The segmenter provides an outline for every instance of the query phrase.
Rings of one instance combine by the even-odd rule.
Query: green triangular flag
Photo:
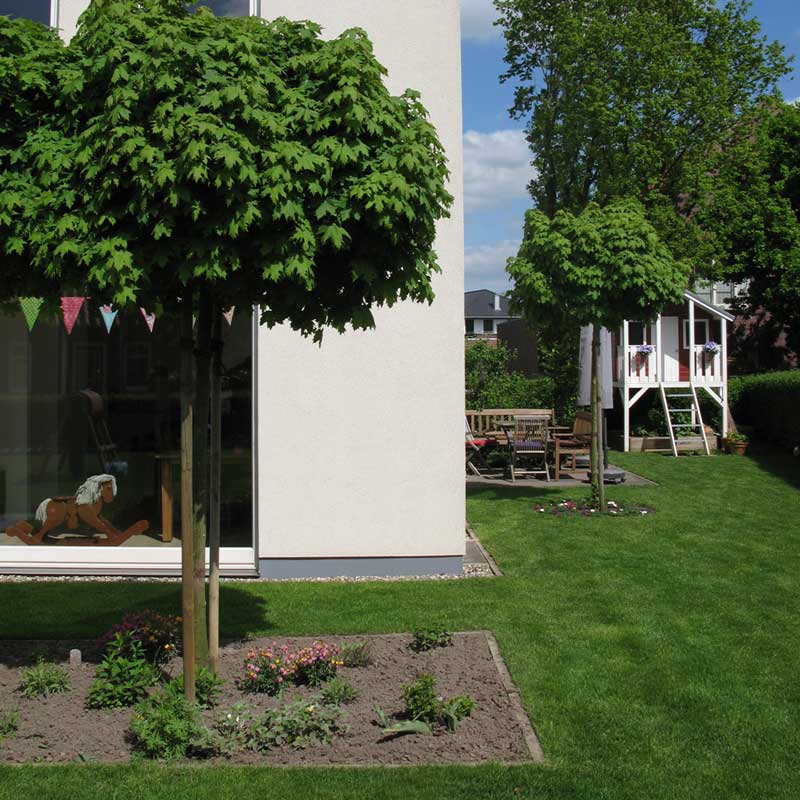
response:
[[[29,331],[31,331],[39,315],[41,307],[45,301],[41,298],[33,297],[19,298],[19,302],[26,320]]]

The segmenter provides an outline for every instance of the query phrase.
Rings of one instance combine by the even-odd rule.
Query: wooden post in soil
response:
[[[206,592],[206,555],[209,497],[209,440],[208,433],[210,404],[212,299],[207,288],[201,288],[199,292],[197,318],[196,323],[194,437],[193,451],[194,481],[193,527],[195,660],[198,667],[207,667],[209,662],[208,627]]]
[[[591,366],[591,406],[592,422],[591,441],[590,464],[592,476],[592,503],[597,511],[603,511],[604,499],[602,456],[600,433],[601,420],[600,406],[600,328],[596,323],[592,325]]]
[[[220,550],[221,457],[221,405],[222,339],[222,309],[215,304],[212,311],[211,405],[210,424],[210,498],[209,521],[209,550],[210,558],[208,608],[209,662],[211,671],[217,674],[219,670]]]
[[[181,537],[182,559],[182,616],[184,694],[187,701],[195,702],[195,648],[193,568],[194,564],[192,524],[193,520],[193,467],[192,463],[193,425],[193,345],[192,290],[187,288],[182,297],[180,313],[180,346],[181,360],[180,383],[181,425]]]

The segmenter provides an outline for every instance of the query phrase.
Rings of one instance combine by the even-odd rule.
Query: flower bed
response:
[[[223,738],[229,755],[214,754],[212,761],[220,763],[265,764],[401,764],[531,760],[531,753],[520,718],[521,708],[500,673],[485,633],[455,634],[452,643],[415,652],[411,635],[332,637],[317,642],[307,639],[257,640],[227,644],[222,649],[220,677],[225,681],[215,694],[215,708],[194,710],[191,725],[205,727],[214,735],[200,743],[205,753],[219,752],[209,745]],[[149,701],[134,708],[89,709],[85,705],[102,654],[93,642],[1,642],[0,647],[0,712],[17,714],[16,731],[0,740],[0,762],[128,761],[132,756],[137,734],[156,753],[160,732],[168,725],[174,694],[151,688]],[[403,689],[427,674],[433,676],[441,707],[430,734],[392,735],[383,729],[408,718]],[[24,698],[18,689],[23,669],[35,664],[40,654],[67,670],[70,689],[36,698]],[[260,653],[279,655],[292,682],[277,695],[252,690],[247,676]],[[183,665],[178,657],[162,668],[168,676],[180,676]],[[83,650],[84,664],[68,665],[68,653],[73,646]],[[452,726],[447,715],[457,700],[463,717]],[[344,698],[341,707],[331,706],[325,695]],[[322,664],[321,685],[310,685]],[[309,736],[297,735],[299,724],[306,726]],[[356,650],[365,641],[369,654]],[[331,665],[337,676],[331,680]]]
[[[591,516],[597,513],[588,499],[576,501],[567,499],[558,501],[550,501],[545,504],[535,502],[533,508],[536,513],[546,513],[553,516]],[[622,505],[610,499],[607,503],[607,514],[615,516],[638,516],[647,515],[653,512],[651,508],[630,504]]]

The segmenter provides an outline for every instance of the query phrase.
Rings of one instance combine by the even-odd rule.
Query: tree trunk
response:
[[[591,387],[591,413],[592,417],[590,462],[591,474],[591,490],[592,504],[596,510],[602,511],[601,501],[602,489],[602,454],[600,444],[599,388],[600,368],[600,327],[594,323],[592,332]]]
[[[209,544],[210,556],[208,621],[209,627],[209,659],[210,669],[216,674],[219,670],[219,593],[220,563],[220,500],[221,478],[221,405],[222,339],[222,309],[215,304],[212,313],[211,406],[210,431],[210,477]]]
[[[194,590],[195,661],[198,667],[208,667],[208,630],[206,594],[206,563],[205,558],[207,539],[210,471],[208,429],[209,423],[211,368],[211,297],[207,289],[200,289],[197,320],[197,347],[195,355],[196,371],[195,384],[194,447],[194,493],[193,516]]]
[[[192,525],[193,491],[193,359],[192,290],[187,288],[181,300],[180,321],[181,370],[180,375],[181,430],[181,513],[183,652],[184,692],[187,701],[193,702],[195,698],[195,649],[193,568],[194,564]]]

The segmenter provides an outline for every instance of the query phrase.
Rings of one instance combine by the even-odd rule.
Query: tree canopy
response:
[[[745,284],[747,289],[739,300],[743,312],[751,314],[767,310],[775,321],[787,327],[789,344],[795,352],[800,351],[800,106],[777,102],[763,104],[744,120],[713,164],[713,180],[708,192],[708,200],[698,211],[699,224],[714,235],[721,255],[713,271],[713,277]]]
[[[615,197],[637,196],[646,206],[651,220],[678,255],[694,255],[695,266],[701,270],[713,257],[706,237],[692,219],[692,190],[712,151],[747,110],[754,107],[788,69],[780,44],[765,41],[757,20],[747,17],[747,0],[731,0],[722,5],[710,0],[644,0],[635,3],[617,0],[496,0],[507,46],[505,79],[517,83],[512,115],[527,122],[527,135],[537,173],[529,187],[537,207],[549,216],[563,208],[577,213],[591,200],[602,204]]]
[[[402,299],[431,300],[431,274],[439,268],[432,250],[436,220],[448,214],[446,155],[415,91],[392,97],[382,82],[386,71],[376,60],[365,32],[354,28],[327,42],[315,23],[215,17],[204,7],[190,14],[182,0],[93,0],[66,49],[39,47],[34,57],[52,64],[54,114],[41,115],[11,156],[16,168],[0,182],[0,210],[14,234],[3,241],[5,251],[26,259],[37,272],[116,302],[170,302],[187,285],[211,285],[220,304],[249,303],[260,305],[265,323],[289,322],[304,333],[319,335],[324,327],[371,326],[370,306]]]
[[[523,240],[518,255],[508,261],[508,271],[515,283],[512,295],[514,306],[532,321],[547,320],[573,327],[588,325],[616,328],[626,319],[653,319],[667,303],[680,300],[688,280],[689,264],[684,260],[676,260],[647,219],[641,204],[634,199],[619,199],[602,207],[592,202],[579,215],[561,209],[551,218],[536,209],[526,212]]]

